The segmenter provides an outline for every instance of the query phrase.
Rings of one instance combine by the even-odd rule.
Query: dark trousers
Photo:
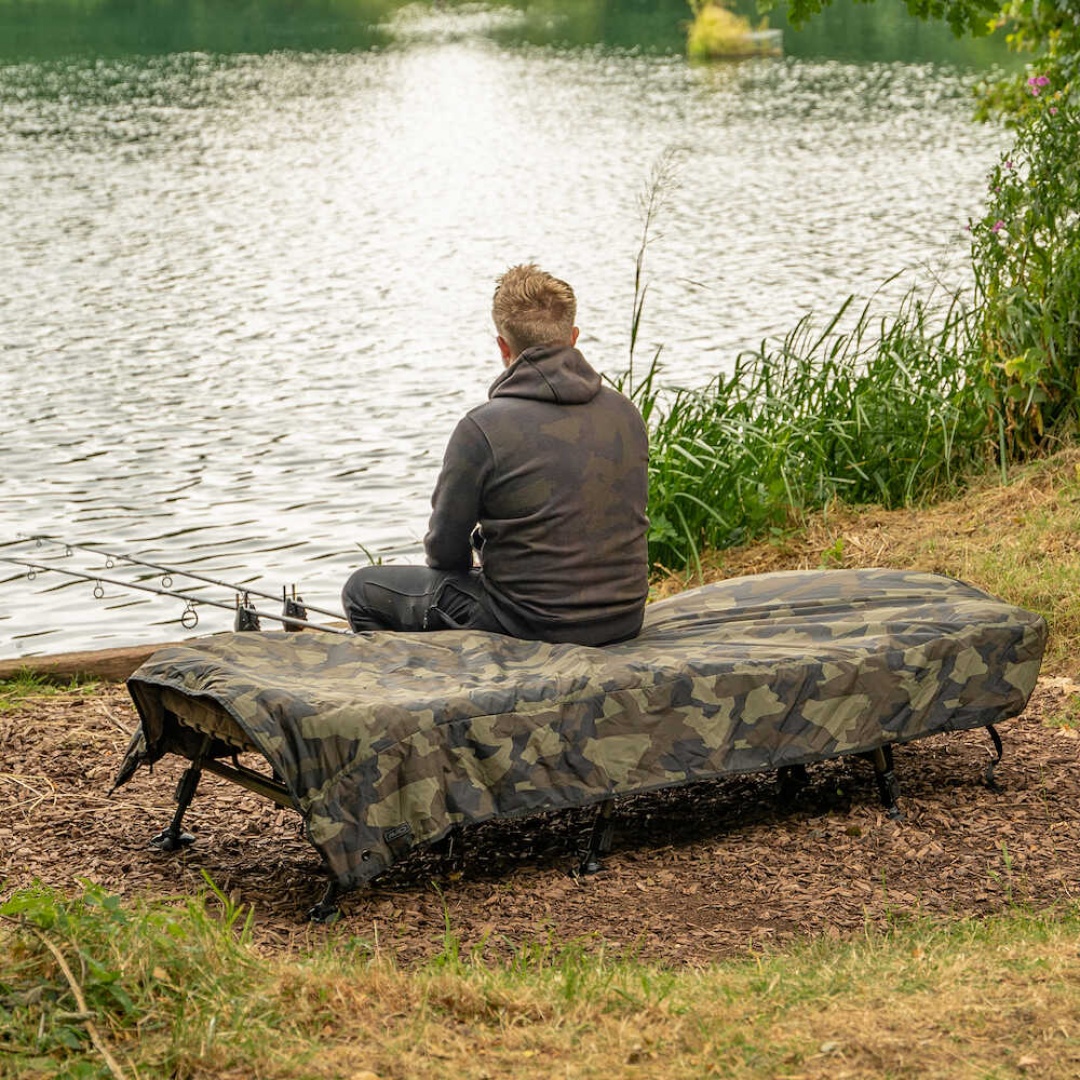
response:
[[[389,565],[364,567],[351,574],[342,592],[344,610],[353,631],[384,630],[409,632],[454,629],[471,629],[505,633],[490,609],[479,571],[462,574],[432,569],[425,566]]]

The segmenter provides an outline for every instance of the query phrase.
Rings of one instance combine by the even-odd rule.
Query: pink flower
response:
[[[1027,84],[1033,96],[1039,96],[1041,88],[1049,85],[1050,80],[1047,76],[1043,75],[1028,77]]]
[[[996,233],[1001,230],[1004,226],[1004,220],[998,219],[991,228],[991,233]]]

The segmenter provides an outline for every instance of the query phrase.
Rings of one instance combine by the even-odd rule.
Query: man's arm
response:
[[[427,565],[436,569],[465,572],[472,567],[472,550],[470,536],[479,519],[482,491],[492,466],[492,458],[487,440],[475,422],[466,416],[458,423],[447,445],[442,468],[432,496],[432,513],[424,542]]]

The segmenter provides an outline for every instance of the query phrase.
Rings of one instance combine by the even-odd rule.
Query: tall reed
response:
[[[659,396],[658,379],[662,346],[658,346],[644,375],[640,375],[636,367],[637,346],[648,290],[645,268],[648,249],[655,238],[654,229],[658,216],[678,186],[678,151],[673,147],[668,147],[657,158],[638,201],[642,230],[636,258],[631,322],[629,336],[628,369],[609,380],[616,389],[630,397],[638,407],[644,420],[648,425]]]
[[[855,298],[849,298],[822,331],[806,316],[783,340],[737,356],[732,372],[719,374],[704,389],[679,391],[664,405],[650,385],[651,443],[649,511],[651,520],[650,557],[654,567],[700,570],[701,550],[728,546],[798,523],[803,515],[839,499],[849,503],[875,502],[890,507],[918,502],[954,489],[962,472],[986,458],[988,416],[973,357],[974,339],[970,317],[955,296],[940,310],[911,290],[894,316],[877,319],[868,304],[855,314],[851,329],[840,328],[851,317]]]
[[[1016,460],[1050,451],[1080,435],[1080,105],[1072,88],[1056,86],[1047,74],[1028,77],[1029,101],[1016,124],[1016,142],[991,173],[987,206],[982,217],[972,223],[972,263],[975,273],[984,374],[992,400],[1000,404],[1002,454]]]
[[[783,338],[738,355],[730,372],[721,372],[703,388],[674,390],[664,385],[658,348],[644,373],[636,368],[636,351],[648,290],[645,264],[659,214],[678,185],[677,153],[669,149],[658,158],[639,201],[643,231],[636,259],[628,370],[611,381],[636,403],[650,429],[649,502],[649,556],[653,569],[700,573],[703,550],[726,547],[798,525],[806,515],[839,500],[849,504],[874,503],[890,508],[924,502],[957,490],[965,474],[1005,457],[1002,402],[984,362],[982,309],[966,306],[960,293],[936,297],[914,284],[891,315],[877,315],[873,298],[858,309],[850,296],[821,329],[808,314]]]

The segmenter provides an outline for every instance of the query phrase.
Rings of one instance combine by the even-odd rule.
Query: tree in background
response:
[[[979,36],[1004,29],[1008,44],[1015,52],[1031,56],[1030,65],[1039,74],[1047,75],[1057,87],[1076,89],[1076,77],[1080,70],[1080,4],[1075,0],[904,0],[910,13],[921,18],[944,20],[958,36],[966,33]],[[1028,99],[1025,75],[1015,75],[985,89],[985,107],[988,111],[1023,112]],[[832,4],[833,0],[786,0],[788,17],[793,25],[799,26]],[[757,0],[760,11],[771,11],[784,0]]]
[[[913,15],[926,19],[941,19],[947,22],[956,34],[971,33],[977,35],[988,32],[990,22],[1000,11],[1003,0],[905,0],[907,8]],[[793,25],[798,26],[831,5],[833,0],[787,0],[788,18]],[[779,5],[780,0],[758,0],[758,8],[763,11],[770,11]],[[870,3],[874,0],[862,0]]]

